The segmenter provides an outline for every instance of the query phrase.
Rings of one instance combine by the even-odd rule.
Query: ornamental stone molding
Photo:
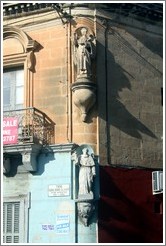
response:
[[[8,38],[13,38],[18,39],[21,44],[23,48],[23,52],[25,53],[33,50],[34,51],[37,47],[39,45],[37,41],[33,40],[23,31],[21,29],[14,26],[5,26],[3,29],[3,40],[10,39]]]
[[[30,38],[24,31],[17,27],[13,26],[4,26],[3,31],[3,41],[6,42],[13,40],[17,46],[18,50],[13,51],[13,53],[12,54],[8,54],[6,55],[4,51],[3,63],[4,67],[10,65],[25,64],[25,68],[33,72],[35,69],[35,57],[34,53],[39,47],[40,46],[38,42]],[[10,48],[10,44],[9,42],[9,46]]]

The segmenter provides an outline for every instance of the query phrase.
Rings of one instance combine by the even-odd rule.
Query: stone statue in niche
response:
[[[82,197],[87,198],[93,199],[93,195],[92,186],[94,178],[96,175],[96,170],[94,158],[89,153],[89,152],[88,148],[84,148],[81,155],[77,157],[77,153],[76,155],[75,151],[72,157],[76,165],[79,165],[79,185],[78,198]]]
[[[94,42],[94,37],[92,34],[88,34],[88,32],[87,28],[83,27],[79,29],[78,29],[76,33],[74,33],[74,62],[77,68],[77,78],[81,76],[83,76],[90,77],[92,74],[92,59],[94,59],[95,54],[94,49],[94,45],[93,40]]]

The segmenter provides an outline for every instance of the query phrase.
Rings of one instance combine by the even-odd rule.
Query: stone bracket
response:
[[[22,154],[22,162],[24,166],[24,168],[28,171],[36,171],[37,169],[37,158],[38,152],[33,152],[35,153],[31,152],[25,152],[23,153]]]
[[[81,118],[83,122],[86,122],[87,120],[87,116],[90,110],[94,105],[96,101],[96,84],[90,81],[88,83],[85,79],[85,81],[82,80],[81,82],[76,82],[72,84],[71,89],[73,93],[73,100],[74,104],[78,107],[81,113]]]
[[[86,200],[77,200],[77,210],[78,216],[83,225],[87,227],[88,225],[89,227],[89,221],[92,216],[92,215],[95,210],[94,200],[88,200],[84,199]]]
[[[11,160],[10,160],[14,154],[21,154],[22,158],[22,166],[20,166],[17,172],[32,172],[37,171],[37,157],[39,153],[42,148],[42,145],[38,144],[24,144],[22,145],[18,145],[4,146],[4,158],[3,159],[4,169],[3,173],[6,174],[10,172],[11,166]],[[6,158],[5,156],[6,154],[7,156]]]

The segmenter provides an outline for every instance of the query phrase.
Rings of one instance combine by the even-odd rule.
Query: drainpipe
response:
[[[67,140],[68,142],[72,142],[72,106],[72,96],[70,86],[72,82],[72,60],[71,53],[72,55],[71,48],[71,20],[66,22],[66,61],[67,79],[66,83],[67,81],[66,87],[67,85],[66,92],[66,96],[67,106],[66,104],[67,126],[66,132]],[[71,9],[69,5],[69,14],[71,17]]]
[[[69,33],[68,37],[69,49],[69,62],[70,68],[69,66],[70,70],[70,77],[69,77],[70,79],[68,87],[69,89],[69,117],[70,127],[69,131],[70,129],[69,135],[70,133],[70,142],[73,142],[73,126],[72,109],[72,96],[71,85],[73,80],[73,76],[74,72],[73,74],[72,58],[72,46],[71,41],[72,35],[71,24],[72,18],[69,23]],[[69,6],[69,15],[72,16],[71,13],[71,6]]]
[[[105,99],[106,103],[106,127],[107,143],[107,164],[111,164],[110,151],[110,128],[108,120],[108,115],[109,111],[108,104],[108,95],[109,97],[108,92],[108,65],[107,58],[108,42],[108,31],[109,27],[108,24],[108,20],[105,20],[105,23],[104,23],[106,27],[105,30],[105,70],[106,86],[106,101]]]

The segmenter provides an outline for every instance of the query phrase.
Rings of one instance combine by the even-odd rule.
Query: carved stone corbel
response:
[[[84,122],[88,121],[87,120],[87,116],[90,110],[94,105],[96,101],[96,84],[95,84],[91,82],[77,82],[72,85],[73,97],[74,104],[78,107],[81,113],[81,120]]]
[[[84,225],[84,226],[88,226],[89,225],[89,221],[92,215],[94,210],[95,210],[95,207],[91,201],[80,201],[82,202],[78,202],[77,205],[78,215],[81,221]]]
[[[31,146],[31,148],[30,148],[25,151],[24,151],[21,153],[22,157],[22,162],[25,170],[28,171],[33,171],[31,172],[37,171],[37,157],[41,148],[40,144],[35,146]]]
[[[31,51],[27,53],[27,68],[31,71],[33,71],[35,66],[35,58],[34,51]]]

